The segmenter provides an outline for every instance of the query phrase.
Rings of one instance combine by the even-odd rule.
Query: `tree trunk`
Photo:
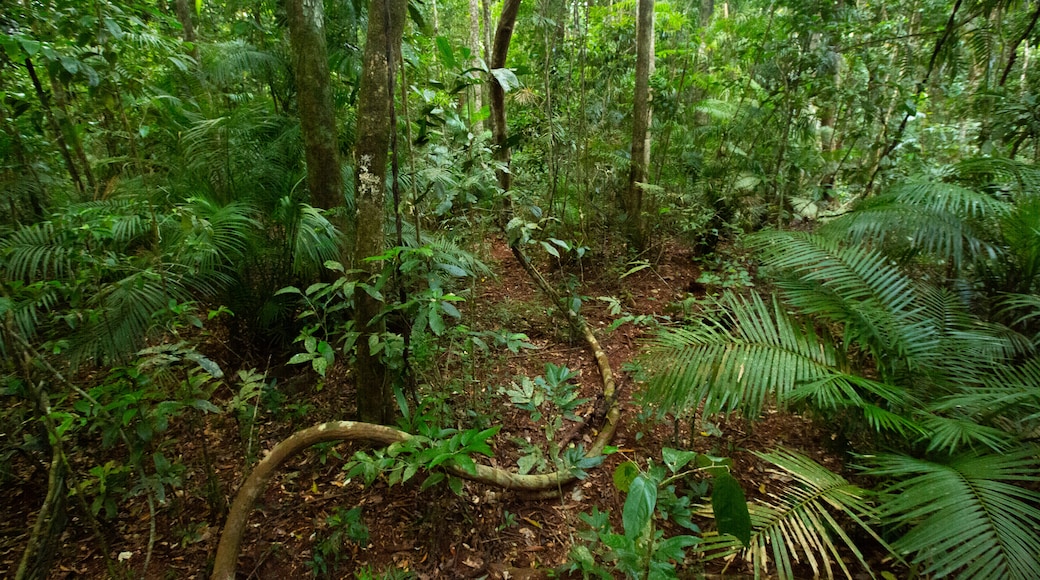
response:
[[[507,141],[508,136],[504,101],[505,91],[496,78],[491,78],[490,103],[493,140],[496,145],[494,158],[504,166],[496,170],[499,186],[502,190],[504,196],[509,191],[511,183],[511,176],[508,169],[511,156]],[[504,0],[503,6],[493,43],[491,58],[489,65],[491,69],[504,68],[521,0]],[[508,211],[509,205],[506,201],[504,210]]]
[[[54,101],[58,111],[59,124],[64,132],[65,136],[78,160],[89,187],[93,192],[94,197],[98,195],[99,189],[90,164],[69,111],[68,102],[63,82],[52,72],[48,69]]]
[[[393,101],[393,64],[400,49],[408,0],[371,0],[368,28],[358,100],[357,143],[355,151],[357,217],[356,221],[355,254],[361,267],[370,275],[377,274],[383,265],[378,262],[359,262],[364,258],[380,254],[384,249],[385,177],[391,133],[397,129],[391,125]],[[385,327],[383,321],[373,322],[382,308],[382,304],[366,292],[358,292],[356,300],[355,327],[361,334],[357,344],[357,366],[356,371],[358,414],[363,422],[386,423],[392,419],[393,400],[392,385],[385,365],[378,354],[373,354],[369,346],[369,337],[383,334]]]
[[[63,132],[54,115],[49,99],[44,91],[31,59],[25,58],[25,64],[47,122],[52,131],[67,169],[78,192],[83,193],[85,189],[78,170],[73,161]]]
[[[637,8],[637,57],[636,61],[631,160],[628,185],[622,199],[627,234],[634,248],[641,252],[647,245],[646,225],[642,215],[643,205],[643,191],[642,184],[646,182],[650,155],[650,143],[651,97],[648,83],[654,67],[654,0],[639,0]]]
[[[192,10],[188,0],[175,0],[175,12],[178,20],[182,26],[183,35],[185,42],[191,44],[192,56],[198,61],[199,59],[199,50],[196,41],[196,35],[191,14]]]
[[[338,135],[334,112],[325,36],[323,7],[322,0],[286,0],[286,6],[292,58],[297,90],[297,100],[305,149],[308,186],[313,206],[327,209],[338,208],[344,204],[344,187],[338,153]]]
[[[481,53],[480,28],[480,11],[479,0],[469,0],[469,12],[470,24],[468,44],[472,52],[471,66],[478,66],[478,60]],[[468,90],[470,96],[469,101],[470,107],[469,116],[472,120],[474,114],[478,114],[483,105],[482,100],[482,87],[471,85]],[[483,122],[478,122],[473,124],[473,134],[479,134],[482,130]]]

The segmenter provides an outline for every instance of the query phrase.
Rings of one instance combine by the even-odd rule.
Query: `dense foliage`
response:
[[[627,475],[624,530],[595,511],[567,569],[588,576],[670,577],[681,562],[708,561],[742,550],[756,570],[794,577],[796,560],[829,577],[873,565],[863,541],[920,577],[1040,578],[1040,263],[1040,76],[1034,63],[1040,6],[1019,0],[902,0],[898,2],[759,0],[654,3],[648,164],[637,204],[628,197],[637,74],[637,0],[579,3],[545,0],[521,3],[505,67],[490,67],[499,3],[409,2],[400,50],[387,41],[391,84],[378,86],[393,140],[384,180],[353,155],[367,144],[365,34],[375,16],[363,1],[324,3],[324,81],[300,72],[309,57],[289,29],[296,3],[258,0],[217,3],[42,0],[4,3],[0,18],[0,173],[0,485],[12,479],[16,455],[51,466],[49,509],[81,513],[80,525],[93,526],[111,575],[122,573],[101,528],[123,502],[144,498],[152,520],[182,492],[203,498],[217,515],[228,507],[205,442],[198,457],[175,458],[173,432],[204,431],[212,413],[233,415],[241,430],[243,464],[255,462],[258,412],[303,426],[309,402],[288,399],[273,378],[284,365],[308,365],[320,392],[330,369],[380,367],[385,409],[399,413],[433,451],[451,445],[449,465],[473,465],[465,450],[487,454],[494,406],[473,391],[454,401],[443,390],[495,348],[515,352],[530,347],[523,328],[473,328],[460,307],[473,280],[489,275],[482,242],[500,229],[513,248],[555,268],[561,310],[582,310],[586,269],[594,264],[622,279],[677,247],[691,248],[703,271],[699,291],[675,306],[684,316],[658,328],[633,376],[648,376],[638,400],[648,413],[684,421],[735,412],[752,422],[770,407],[806,414],[830,426],[850,468],[839,474],[785,448],[759,454],[793,481],[786,495],[751,505],[749,535],[703,533],[693,524],[665,539],[656,522],[694,513],[668,484],[694,456]],[[553,366],[504,390],[509,400],[544,425],[545,450],[528,445],[520,462],[523,472],[594,469],[598,462],[556,440],[580,402],[568,369]],[[300,122],[322,105],[335,121],[323,134],[334,155],[333,205],[306,161],[318,141]],[[336,544],[368,537],[358,512],[341,510],[328,525],[343,529],[314,553],[314,573],[335,574]],[[55,530],[33,532],[19,577],[45,577]],[[506,90],[509,157],[492,133],[491,84]],[[409,470],[391,453],[353,469]],[[387,233],[378,253],[357,242],[372,225]],[[430,480],[460,485],[427,450]],[[643,222],[640,238],[621,248],[634,211]],[[713,463],[696,468],[718,486],[730,485]],[[602,548],[612,542],[626,555],[611,559]],[[328,102],[301,103],[300,94],[326,96]],[[451,361],[458,346],[473,360]],[[385,185],[386,199],[367,195]]]

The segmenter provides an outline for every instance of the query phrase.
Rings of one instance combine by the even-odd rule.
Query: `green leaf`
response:
[[[322,377],[326,377],[326,370],[328,366],[328,361],[324,358],[318,357],[311,360],[312,368]]]
[[[697,457],[697,453],[693,451],[684,451],[666,447],[662,449],[662,456],[663,460],[670,472],[674,474],[684,467],[692,460]]]
[[[643,535],[647,530],[657,502],[657,485],[642,475],[638,475],[632,482],[623,509],[622,519],[626,538],[633,540]]]
[[[445,36],[438,36],[435,41],[441,61],[447,68],[452,69],[457,68],[458,64],[449,41]]]
[[[203,0],[195,0],[195,2],[196,16],[200,16],[203,4]]]
[[[442,335],[446,328],[443,320],[437,310],[431,309],[428,314],[428,321],[431,331],[438,336]]]
[[[461,318],[461,312],[454,305],[447,301],[442,301],[439,303],[441,310],[450,316],[457,319]]]
[[[615,470],[613,476],[613,481],[616,488],[623,492],[628,492],[630,488],[631,484],[640,473],[638,466],[633,461],[627,461],[620,464]]]
[[[751,522],[747,504],[744,493],[738,481],[732,476],[727,473],[714,477],[714,487],[711,498],[713,510],[720,534],[730,534],[738,538],[745,547],[750,547],[751,531]]]
[[[310,361],[315,358],[315,355],[308,353],[298,353],[289,359],[288,364],[299,364]]]
[[[439,483],[445,479],[446,475],[442,472],[434,472],[429,475],[423,482],[420,487],[420,492]]]
[[[196,399],[191,401],[190,405],[195,408],[204,412],[218,414],[222,412],[219,408],[208,400],[200,399]]]
[[[492,75],[506,93],[520,86],[520,82],[512,70],[504,68],[497,68],[490,71]]]

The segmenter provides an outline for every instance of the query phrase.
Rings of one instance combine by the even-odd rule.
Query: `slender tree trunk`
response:
[[[192,56],[198,61],[199,59],[199,49],[196,43],[196,34],[192,18],[192,10],[188,0],[175,0],[175,10],[177,18],[182,26],[183,35],[185,42],[191,45]]]
[[[359,259],[380,254],[384,249],[385,178],[391,134],[396,128],[391,125],[393,101],[393,64],[400,48],[408,0],[371,0],[358,103],[357,144],[355,150],[357,216],[355,254]],[[381,303],[365,292],[359,292],[356,299],[355,328],[362,334],[357,343],[357,393],[359,418],[365,422],[386,423],[392,419],[393,398],[392,387],[388,371],[378,354],[372,353],[368,343],[371,336],[381,336],[386,327],[382,321],[374,322],[382,307]],[[370,275],[377,274],[383,265],[377,262],[363,262],[359,265]]]
[[[27,199],[32,209],[33,218],[40,219],[44,218],[44,207],[47,197],[47,191],[34,167],[26,154],[20,133],[15,126],[8,122],[8,114],[2,101],[0,101],[0,122],[11,143],[11,149],[15,159],[25,172],[31,176],[35,185],[35,191],[28,192]],[[20,213],[16,203],[14,193],[9,198],[11,217],[14,222],[19,223]],[[3,91],[2,80],[0,79],[0,91]]]
[[[937,40],[932,52],[925,74],[921,80],[917,83],[914,96],[915,103],[924,91],[931,76],[935,70],[939,55],[943,47],[952,35],[956,24],[956,17],[963,0],[956,0],[942,34]],[[865,188],[864,195],[868,196],[872,193],[873,186],[880,171],[883,160],[900,144],[909,120],[912,115],[912,111],[907,111],[904,116],[893,137],[878,157]]]
[[[508,137],[504,98],[506,92],[496,78],[491,78],[490,104],[493,138],[496,148],[494,155],[496,161],[500,162],[504,167],[496,170],[499,186],[503,192],[505,213],[508,213],[509,206],[507,194],[511,184],[511,176],[508,170],[511,154],[507,142]],[[505,0],[495,34],[489,66],[493,69],[504,68],[521,0]]]
[[[477,66],[479,56],[481,52],[480,29],[480,11],[479,0],[469,0],[469,25],[470,23],[468,45],[472,52],[471,66]],[[470,117],[472,120],[473,115],[479,112],[483,105],[482,100],[483,87],[471,85],[468,89],[470,108]],[[482,122],[473,123],[473,130],[474,134],[479,134],[482,130]]]
[[[647,181],[650,153],[650,141],[651,99],[649,83],[654,64],[654,0],[639,0],[637,7],[637,57],[636,62],[631,159],[628,185],[622,199],[627,234],[634,248],[640,251],[645,249],[647,242],[646,226],[642,215],[643,205],[643,184]]]
[[[58,119],[73,152],[78,160],[89,187],[95,196],[99,193],[98,186],[91,167],[69,111],[68,100],[62,81],[53,74],[49,72],[53,97],[59,113]]]
[[[1040,18],[1040,2],[1038,2],[1028,25],[1009,48],[1009,55],[1007,63],[999,81],[999,86],[1004,86],[1015,63],[1017,58],[1017,52],[1018,46],[1025,42],[1028,43],[1028,39]]]
[[[297,100],[305,149],[308,186],[313,206],[327,209],[340,208],[344,203],[344,188],[338,152],[338,135],[334,112],[325,36],[323,7],[322,0],[286,0],[286,7],[291,51],[297,91]]]
[[[25,64],[45,116],[57,143],[67,169],[77,190],[82,194],[85,190],[83,182],[72,158],[63,132],[55,117],[48,97],[43,88],[31,59],[25,58]]]
[[[492,42],[490,9],[489,4],[490,0],[480,0],[481,5],[482,43],[482,53],[485,63],[490,65],[491,60]],[[483,97],[482,102],[490,107],[491,105],[491,83],[486,78],[481,87]]]

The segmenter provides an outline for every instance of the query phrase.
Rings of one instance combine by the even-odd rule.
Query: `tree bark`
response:
[[[308,184],[312,205],[325,209],[340,208],[344,203],[344,187],[338,152],[338,136],[333,104],[324,26],[323,0],[286,0],[287,21],[289,30],[291,53],[297,91],[297,100],[304,142]]]
[[[31,59],[25,58],[25,64],[45,117],[52,131],[67,169],[78,192],[83,193],[85,189],[78,170],[74,163],[63,132],[55,117],[48,97],[43,88]]]
[[[99,189],[90,164],[72,119],[72,115],[69,111],[68,100],[62,80],[55,75],[48,66],[48,75],[51,83],[52,93],[59,114],[58,121],[73,151],[80,163],[83,174],[87,181],[89,188],[93,191],[93,195],[98,195]]]
[[[481,52],[480,29],[480,11],[479,0],[469,0],[469,15],[470,23],[468,44],[472,55],[470,66],[478,66],[478,62]],[[483,105],[482,100],[483,87],[471,85],[468,90],[470,107],[469,115],[472,120],[473,115],[479,112]],[[482,130],[483,122],[478,122],[473,124],[473,134],[479,134]]]
[[[393,101],[393,64],[400,49],[408,0],[371,0],[368,28],[358,100],[357,143],[355,151],[357,217],[356,221],[355,254],[362,269],[370,276],[377,274],[383,265],[378,262],[360,262],[364,258],[380,254],[384,249],[385,180],[391,132],[397,130],[391,124]],[[357,344],[357,363],[356,374],[358,414],[363,422],[386,423],[392,419],[393,395],[388,370],[378,354],[372,354],[368,338],[381,335],[386,328],[381,319],[375,321],[383,305],[367,293],[361,292],[356,296],[355,327],[361,334]]]
[[[499,184],[504,196],[510,190],[511,180],[509,165],[511,156],[507,141],[508,136],[504,100],[506,92],[496,78],[492,78],[490,84],[490,103],[493,140],[496,145],[494,157],[502,166],[496,172]],[[504,68],[521,0],[505,0],[496,30],[492,48],[490,69]],[[509,205],[506,201],[504,209],[508,212]]]
[[[628,185],[622,199],[627,234],[632,245],[639,251],[644,250],[647,243],[646,226],[642,215],[643,205],[643,185],[647,180],[650,152],[650,143],[651,97],[648,83],[654,67],[654,0],[639,0],[637,8],[637,51],[633,113],[633,126],[630,169]]]
[[[200,56],[198,47],[196,43],[196,35],[191,14],[192,10],[188,0],[175,0],[175,12],[178,20],[182,26],[183,35],[185,42],[191,45],[192,56],[198,61]]]

